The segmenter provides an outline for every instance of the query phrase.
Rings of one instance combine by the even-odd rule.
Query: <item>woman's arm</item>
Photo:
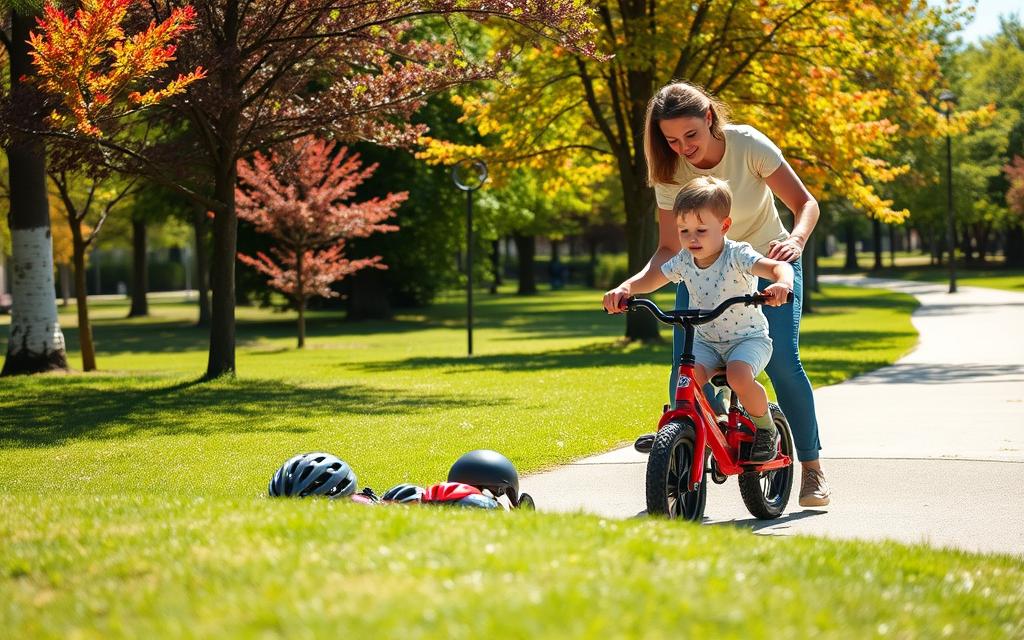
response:
[[[783,162],[766,180],[768,186],[773,192],[794,214],[794,227],[789,238],[785,241],[774,244],[769,251],[767,257],[788,262],[795,262],[801,255],[804,247],[817,222],[820,215],[818,204],[787,162]]]
[[[646,293],[656,289],[668,282],[662,273],[661,268],[664,264],[679,252],[682,248],[675,214],[670,210],[658,208],[659,236],[659,245],[655,253],[646,265],[636,274],[626,280],[617,287],[607,292],[604,297],[604,306],[606,311],[610,313],[617,313],[621,311],[620,307],[623,300],[637,293]]]

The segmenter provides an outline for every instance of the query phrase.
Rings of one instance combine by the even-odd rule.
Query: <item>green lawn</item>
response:
[[[931,265],[929,257],[920,253],[896,252],[894,267],[888,253],[883,254],[883,269],[872,270],[875,255],[871,252],[860,252],[858,256],[858,272],[875,277],[904,279],[940,283],[948,283],[949,279],[948,265]],[[996,257],[987,265],[982,267],[958,263],[956,268],[957,282],[961,285],[1001,289],[1019,292],[1024,292],[1024,269],[1003,267],[1000,257]],[[819,266],[822,273],[853,273],[842,270],[845,260],[845,254],[841,250],[828,257],[819,258]]]
[[[443,478],[452,460],[467,449],[487,447],[503,451],[526,473],[626,443],[653,424],[664,400],[669,346],[621,345],[622,320],[599,312],[599,292],[577,290],[529,297],[483,297],[478,306],[477,357],[466,359],[461,302],[455,297],[420,315],[406,315],[387,323],[346,323],[325,312],[312,313],[307,350],[295,351],[293,315],[240,308],[238,379],[198,383],[206,358],[207,334],[189,326],[195,312],[181,303],[157,302],[149,319],[124,320],[124,304],[98,304],[94,310],[99,364],[104,373],[0,379],[0,637],[300,636],[307,632],[359,637],[675,637],[708,634],[727,637],[1012,637],[1022,633],[1024,568],[1019,560],[901,546],[752,536],[749,532],[641,519],[615,523],[580,515],[460,513],[265,499],[266,484],[277,465],[295,452],[326,448],[351,462],[363,484],[380,490],[404,479],[426,484]],[[815,384],[832,383],[892,361],[913,346],[912,298],[886,292],[826,287],[803,331],[804,361]],[[62,317],[71,350],[77,348],[72,313]]]

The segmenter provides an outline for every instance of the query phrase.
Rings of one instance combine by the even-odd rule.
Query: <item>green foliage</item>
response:
[[[608,290],[618,285],[631,275],[628,268],[628,256],[625,254],[603,254],[599,256],[594,278],[595,282],[595,287],[601,290]]]

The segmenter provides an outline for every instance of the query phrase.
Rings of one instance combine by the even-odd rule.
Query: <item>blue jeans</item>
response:
[[[791,264],[794,270],[794,303],[777,307],[761,306],[768,321],[769,334],[773,341],[773,353],[765,370],[775,390],[779,405],[785,414],[792,429],[797,458],[803,462],[817,460],[821,449],[812,388],[799,358],[799,329],[802,310],[803,279],[801,260]],[[669,402],[673,402],[680,356],[682,351],[684,338],[682,328],[675,327],[673,341],[673,362],[669,385]],[[684,309],[689,307],[689,292],[682,282],[677,288],[676,309]],[[771,283],[759,278],[758,289],[762,290]]]

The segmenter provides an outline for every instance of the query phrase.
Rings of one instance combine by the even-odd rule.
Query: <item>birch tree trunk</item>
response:
[[[41,141],[22,135],[6,149],[9,165],[10,205],[10,222],[12,253],[9,265],[13,303],[7,352],[1,375],[28,374],[68,368],[63,334],[58,321],[53,264],[53,255],[46,182],[44,148]],[[32,90],[20,82],[21,76],[31,72],[27,50],[28,32],[34,25],[35,16],[12,13],[12,34],[10,52],[11,92],[23,95]]]

